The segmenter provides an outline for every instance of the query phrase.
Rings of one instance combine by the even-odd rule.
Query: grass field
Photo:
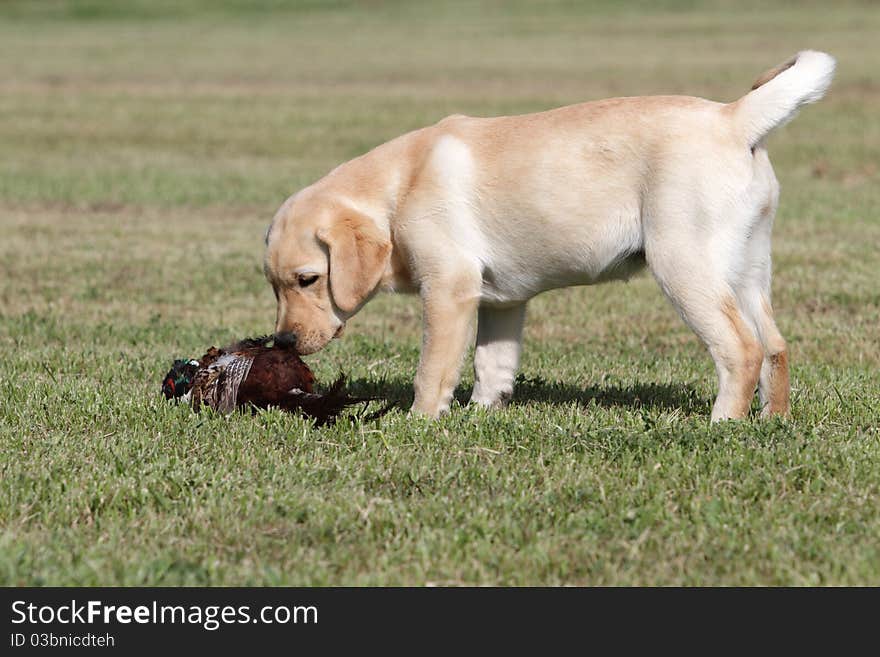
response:
[[[870,2],[484,2],[437,3],[381,2],[190,2],[4,0],[0,13],[0,585],[668,584],[880,584],[880,80],[880,9]],[[708,355],[646,275],[624,283],[551,292],[531,302],[520,385],[509,409],[488,413],[460,406],[438,423],[394,412],[374,424],[342,421],[323,430],[277,412],[223,417],[167,405],[159,393],[160,379],[176,356],[197,356],[208,346],[273,329],[274,297],[261,272],[263,230],[283,198],[340,163],[396,135],[454,112],[488,115],[525,112],[614,95],[685,93],[729,101],[741,95],[759,73],[804,47],[827,50],[839,58],[839,74],[828,97],[775,134],[769,147],[783,190],[774,239],[774,305],[792,354],[793,410],[791,419],[708,424],[716,377]],[[421,335],[416,298],[382,296],[349,324],[346,337],[308,360],[323,381],[348,372],[354,389],[409,402]],[[466,400],[472,381],[469,363],[457,397]]]

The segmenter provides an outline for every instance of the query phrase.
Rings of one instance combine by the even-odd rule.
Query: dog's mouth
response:
[[[331,339],[336,339],[342,336],[344,332],[345,326],[345,324],[341,324],[336,330],[333,335]]]

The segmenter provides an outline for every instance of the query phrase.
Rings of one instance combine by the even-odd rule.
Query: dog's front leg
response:
[[[478,275],[463,275],[450,279],[428,282],[422,286],[423,312],[423,337],[421,355],[415,382],[415,397],[412,410],[435,418],[449,410],[454,389],[459,380],[461,363],[471,334],[471,327],[478,302],[480,279]]]
[[[522,334],[526,304],[522,304],[503,308],[479,306],[476,346],[474,358],[475,384],[470,402],[487,407],[500,407],[512,397],[514,380],[520,359]]]

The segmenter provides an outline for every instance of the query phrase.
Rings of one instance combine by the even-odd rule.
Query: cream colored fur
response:
[[[294,332],[303,354],[322,348],[378,288],[419,292],[423,302],[424,340],[415,385],[414,410],[434,417],[448,410],[474,319],[478,315],[473,402],[488,406],[501,405],[513,392],[527,300],[545,290],[627,277],[645,261],[666,295],[709,350],[718,370],[719,388],[711,419],[745,417],[758,386],[765,414],[789,412],[788,360],[785,343],[775,324],[770,301],[770,233],[780,191],[763,142],[769,132],[794,116],[800,106],[820,99],[833,79],[834,59],[823,53],[808,51],[763,75],[752,92],[731,104],[674,96],[615,98],[528,115],[492,118],[450,117],[433,126],[404,135],[346,163],[292,197],[280,208],[267,235],[266,273],[279,298],[276,332]]]

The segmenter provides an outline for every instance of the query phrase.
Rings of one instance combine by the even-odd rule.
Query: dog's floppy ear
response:
[[[335,303],[343,312],[350,313],[356,310],[376,288],[384,272],[390,257],[391,243],[380,232],[373,221],[356,211],[345,210],[329,228],[317,231],[317,236],[328,248],[330,256],[329,276],[331,293]]]

